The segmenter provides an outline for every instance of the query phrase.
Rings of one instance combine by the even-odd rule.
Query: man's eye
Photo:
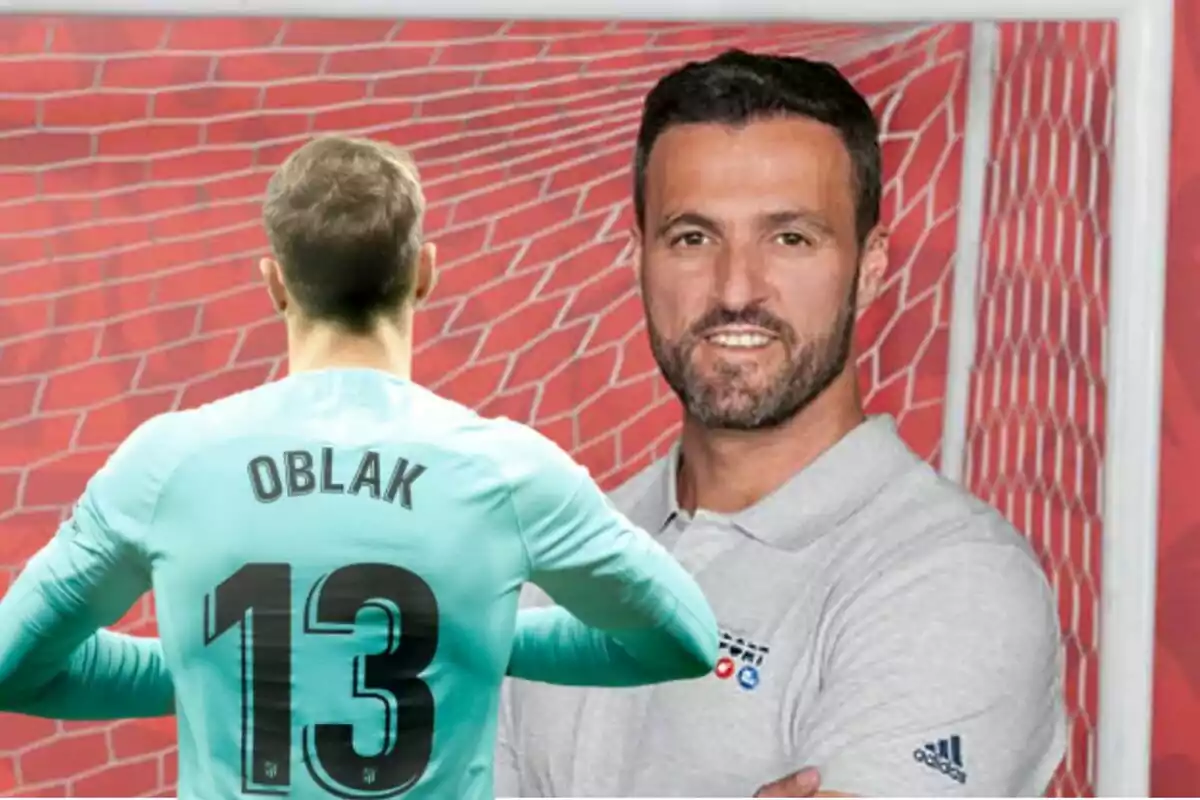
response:
[[[671,246],[677,246],[681,245],[689,247],[701,246],[708,240],[704,233],[697,231],[687,231],[677,235],[671,241]]]
[[[810,238],[800,233],[794,232],[785,232],[778,235],[778,241],[786,247],[796,247],[810,245],[813,243]]]

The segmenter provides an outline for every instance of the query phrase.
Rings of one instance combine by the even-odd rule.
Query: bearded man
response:
[[[856,378],[853,330],[857,313],[875,298],[887,265],[887,231],[880,217],[882,182],[878,124],[866,100],[833,66],[808,60],[731,51],[707,62],[688,64],[662,78],[646,98],[634,160],[635,255],[652,349],[664,377],[681,400],[682,434],[669,454],[614,492],[614,506],[651,533],[698,579],[719,618],[723,653],[712,675],[696,680],[629,690],[567,688],[509,680],[499,722],[496,786],[498,796],[887,796],[1029,796],[1045,792],[1065,747],[1060,636],[1053,593],[1029,544],[999,513],[935,472],[903,443],[891,418],[866,416]]]

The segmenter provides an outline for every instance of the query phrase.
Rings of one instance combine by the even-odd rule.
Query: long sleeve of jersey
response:
[[[149,565],[141,543],[157,500],[156,460],[166,447],[150,423],[133,434],[93,478],[71,516],[52,539],[29,563],[0,602],[0,710],[64,719],[101,719],[168,715],[173,712],[173,689],[158,640],[99,630],[121,618],[150,587]]]
[[[718,634],[714,616],[697,582],[658,544],[615,509],[583,469],[555,447],[553,453],[545,453],[541,467],[528,470],[513,486],[513,499],[529,556],[531,581],[545,591],[559,606],[519,611],[509,673],[512,677],[568,685],[627,686],[698,677],[710,672],[717,658]]]

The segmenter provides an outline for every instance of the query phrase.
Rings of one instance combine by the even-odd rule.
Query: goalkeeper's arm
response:
[[[543,439],[536,461],[513,482],[512,497],[530,561],[530,580],[544,590],[560,606],[519,611],[509,670],[511,676],[558,684],[624,686],[699,677],[710,672],[717,658],[718,634],[714,616],[696,581],[644,531],[619,514],[584,470]]]
[[[174,711],[173,689],[158,640],[99,630],[121,618],[150,587],[149,565],[140,544],[152,513],[158,489],[149,478],[155,474],[153,453],[164,450],[151,440],[157,419],[139,429],[115,453],[91,481],[73,513],[47,545],[36,554],[0,602],[0,710],[64,719],[101,719],[168,715]]]

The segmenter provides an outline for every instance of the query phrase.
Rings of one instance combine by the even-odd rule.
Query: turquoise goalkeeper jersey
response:
[[[619,686],[700,677],[716,662],[716,622],[694,581],[650,538],[613,509],[585,471],[543,436],[508,420],[486,420],[405,380],[365,368],[309,371],[195,410],[164,415],[147,422],[112,455],[52,541],[33,559],[0,604],[0,709],[63,718],[107,718],[178,713],[180,797],[205,799],[254,795],[487,799],[492,795],[492,763],[499,685],[505,674],[555,683]],[[153,588],[161,640],[132,638],[103,630]],[[517,613],[518,590],[528,580],[540,585],[560,606]]]

